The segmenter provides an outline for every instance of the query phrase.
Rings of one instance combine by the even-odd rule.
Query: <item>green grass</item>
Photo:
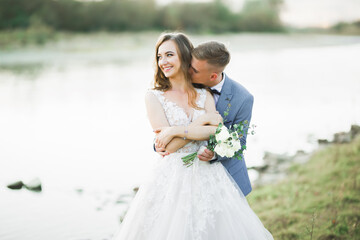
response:
[[[248,197],[249,204],[257,214],[265,226],[273,235],[275,240],[310,239],[318,239],[322,240],[339,239],[360,239],[360,232],[359,228],[360,218],[360,183],[358,182],[360,171],[360,138],[356,138],[352,143],[339,145],[333,145],[314,154],[307,164],[293,166],[287,179],[279,183],[255,189]]]

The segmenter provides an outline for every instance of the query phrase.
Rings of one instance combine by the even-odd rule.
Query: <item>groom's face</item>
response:
[[[211,71],[209,66],[206,60],[199,60],[194,57],[193,56],[191,63],[190,72],[193,84],[194,83],[202,84],[206,86],[210,86],[211,84]]]

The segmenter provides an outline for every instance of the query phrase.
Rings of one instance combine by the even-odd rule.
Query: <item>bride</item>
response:
[[[197,152],[201,146],[205,145],[210,135],[215,133],[216,127],[222,120],[221,116],[216,112],[214,98],[207,90],[193,87],[189,73],[189,69],[192,57],[191,53],[193,46],[187,37],[180,33],[168,34],[161,35],[156,45],[156,61],[157,65],[155,75],[154,88],[146,94],[146,104],[149,120],[154,130],[157,134],[156,145],[166,149],[170,154],[159,157],[147,181],[141,185],[121,225],[120,231],[115,235],[114,240],[243,240],[274,239],[249,206],[242,192],[224,167],[220,162],[210,163],[196,158],[193,164],[189,167],[184,166],[181,158],[191,153]],[[187,139],[189,143],[184,146],[183,139]]]

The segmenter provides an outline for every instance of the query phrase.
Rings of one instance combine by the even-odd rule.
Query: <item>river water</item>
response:
[[[144,104],[144,94],[151,85],[153,74],[153,49],[158,33],[125,34],[111,35],[103,33],[89,37],[81,35],[51,43],[43,47],[32,47],[0,51],[0,240],[108,239],[119,227],[119,221],[133,195],[132,189],[140,184],[145,177],[155,155],[152,149],[153,134],[147,119]],[[232,59],[225,73],[246,87],[255,97],[252,122],[257,125],[256,134],[248,137],[248,149],[245,156],[248,166],[261,165],[264,151],[292,154],[298,150],[310,151],[315,148],[317,138],[331,139],[333,132],[348,131],[351,124],[360,124],[360,37],[353,36],[229,34],[229,35],[190,36],[195,45],[206,40],[218,40],[224,42],[232,53]],[[43,192],[36,193],[25,190],[14,191],[6,188],[6,184],[19,180],[26,182],[37,177],[42,181]],[[251,178],[256,179],[256,172],[251,172]]]

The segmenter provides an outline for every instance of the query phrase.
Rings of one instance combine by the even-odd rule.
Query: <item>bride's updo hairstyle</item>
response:
[[[186,35],[182,33],[163,33],[159,38],[156,44],[155,55],[155,64],[154,85],[154,89],[164,91],[171,89],[171,83],[167,77],[163,73],[158,64],[158,50],[161,45],[165,42],[170,40],[174,42],[177,48],[178,53],[181,64],[180,68],[186,82],[188,98],[188,104],[194,108],[199,109],[196,103],[197,93],[192,83],[190,74],[189,69],[191,64],[192,56],[192,51],[194,48],[192,44]]]

